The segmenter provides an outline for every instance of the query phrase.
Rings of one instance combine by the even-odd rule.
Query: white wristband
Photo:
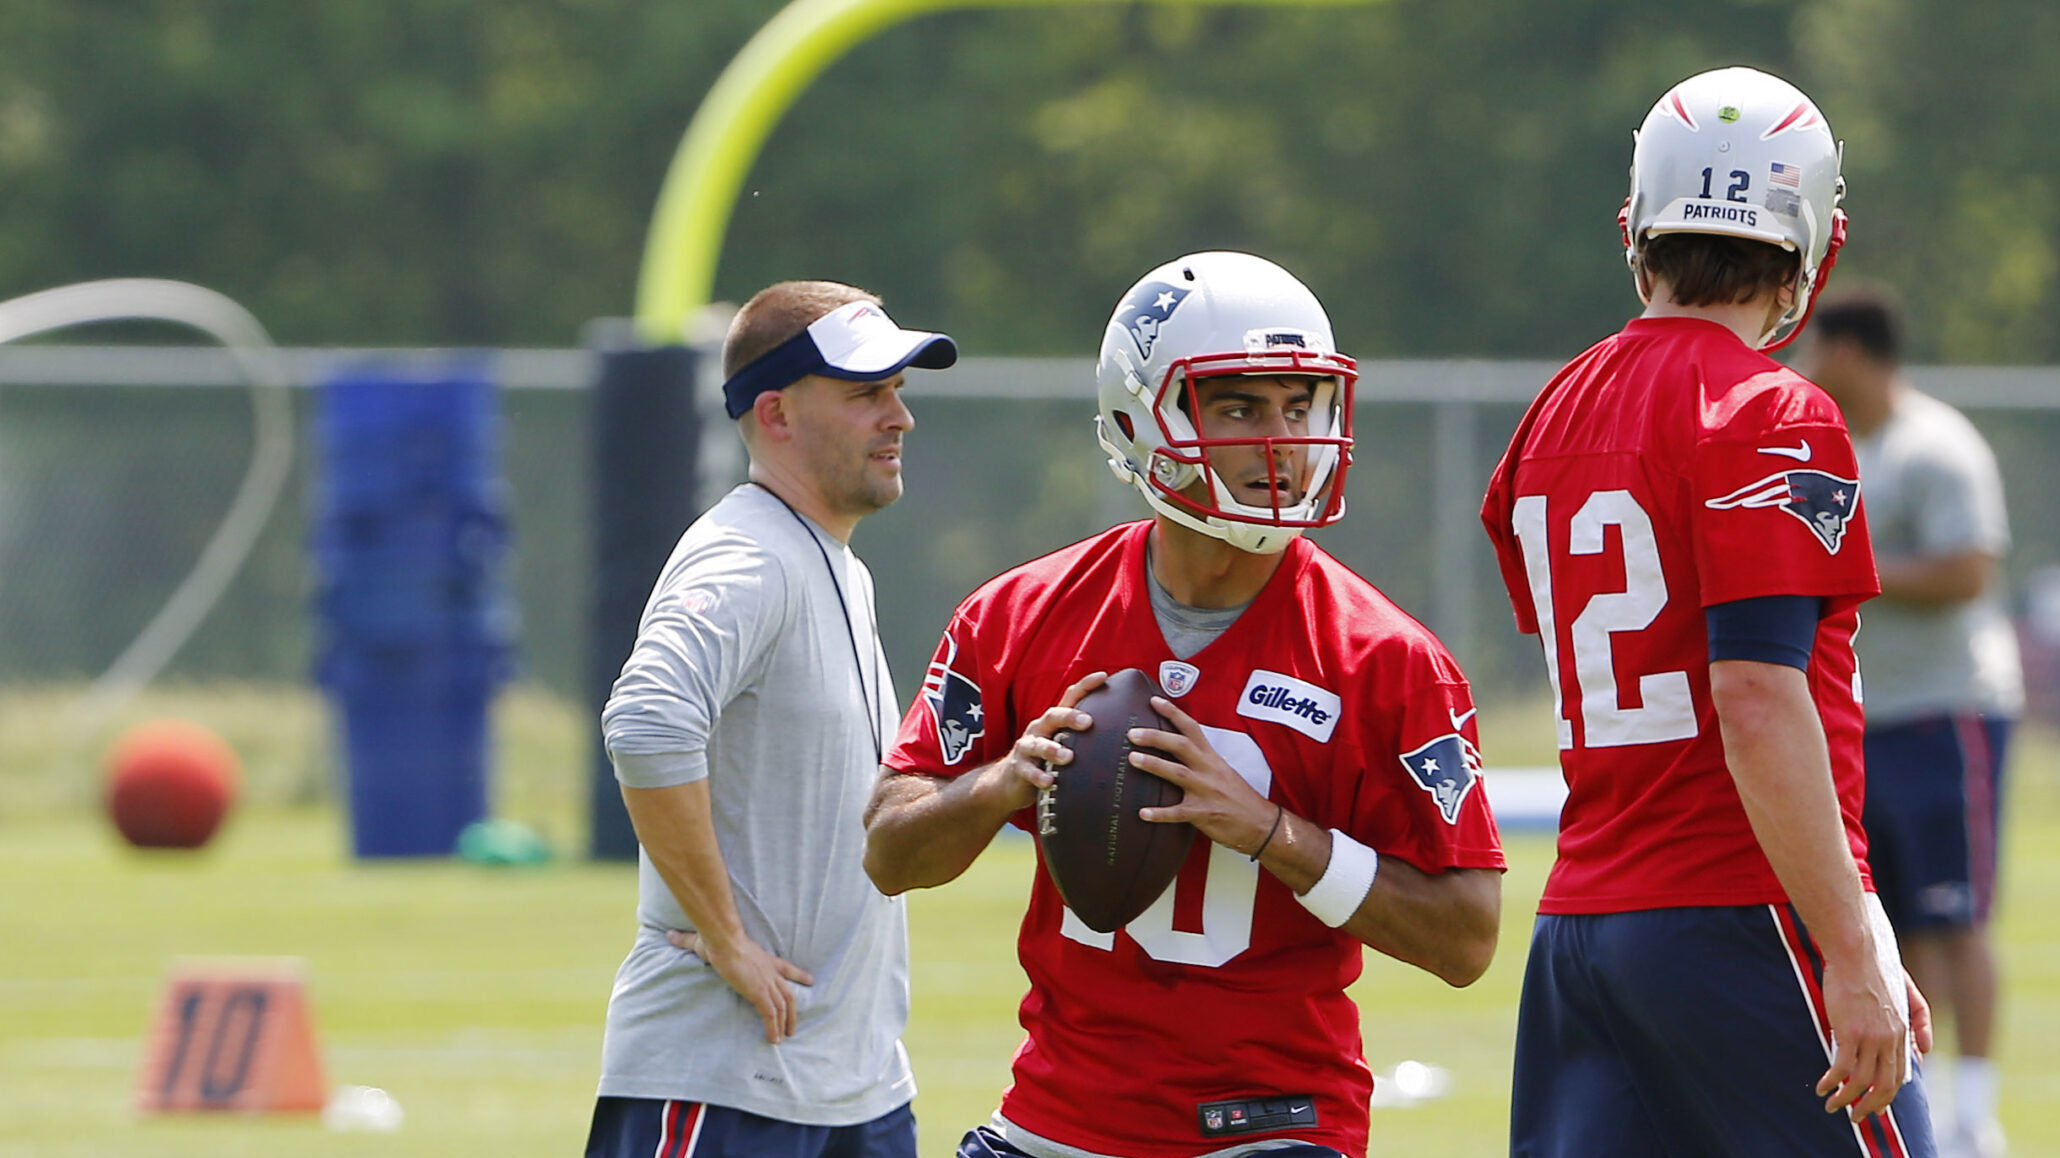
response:
[[[1379,858],[1375,851],[1334,828],[1331,832],[1332,846],[1329,862],[1322,876],[1308,892],[1297,896],[1296,900],[1327,926],[1335,928],[1345,924],[1357,910],[1368,894],[1377,874]]]

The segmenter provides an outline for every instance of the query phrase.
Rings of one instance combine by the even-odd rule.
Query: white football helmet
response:
[[[1845,236],[1844,185],[1840,170],[1842,150],[1821,113],[1806,95],[1784,80],[1748,67],[1734,67],[1701,73],[1678,84],[1658,100],[1635,135],[1630,194],[1620,218],[1629,261],[1635,272],[1645,240],[1669,232],[1715,233],[1773,243],[1798,254],[1801,274],[1794,303],[1758,341],[1762,349],[1777,349],[1798,335],[1836,260]]]
[[[1098,363],[1098,435],[1116,477],[1139,490],[1152,509],[1182,525],[1258,555],[1278,553],[1307,528],[1330,525],[1344,514],[1343,484],[1351,458],[1351,411],[1357,364],[1336,351],[1328,317],[1311,290],[1273,262],[1243,253],[1211,252],[1184,256],[1154,269],[1126,292],[1106,327]],[[1307,376],[1316,380],[1306,435],[1204,439],[1190,416],[1199,412],[1193,384],[1200,379],[1238,375]],[[1264,506],[1240,502],[1211,459],[1212,451],[1239,446],[1262,447],[1274,499]],[[1281,459],[1300,463],[1302,479],[1277,479],[1273,472]],[[1199,480],[1207,483],[1201,496],[1183,493]],[[1290,456],[1277,453],[1283,447],[1307,448]]]

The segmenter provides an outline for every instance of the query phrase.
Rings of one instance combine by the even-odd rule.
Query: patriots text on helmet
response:
[[[1683,221],[1713,221],[1728,222],[1752,226],[1758,226],[1758,211],[1754,208],[1723,204],[1690,203],[1683,208]]]

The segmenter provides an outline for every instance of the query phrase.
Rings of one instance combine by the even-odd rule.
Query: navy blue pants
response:
[[[1866,783],[1864,822],[1869,838],[1868,859],[1882,904],[1896,930],[1905,932],[1968,927],[1985,923],[1993,904],[1997,865],[2003,758],[2011,724],[2007,720],[1962,713],[1927,717],[1870,729],[1865,733]]]
[[[907,1104],[866,1123],[841,1127],[813,1126],[780,1121],[732,1108],[693,1102],[603,1096],[597,1100],[584,1158],[916,1158],[915,1118]]]
[[[1830,1062],[1821,999],[1822,962],[1791,906],[1671,908],[1601,915],[1541,915],[1537,918],[1520,1007],[1511,1115],[1511,1158],[1849,1158],[1936,1158],[1922,1078],[1913,1076],[1887,1111],[1856,1125],[1842,1112],[1828,1115],[1813,1088]]]
[[[1031,1158],[1027,1153],[1012,1145],[997,1132],[985,1125],[966,1133],[957,1150],[955,1158]],[[1338,1151],[1316,1144],[1289,1140],[1263,1151],[1267,1158],[1343,1158]]]

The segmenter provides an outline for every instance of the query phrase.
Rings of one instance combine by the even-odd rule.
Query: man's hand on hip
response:
[[[808,986],[814,984],[811,973],[769,952],[746,936],[722,945],[704,938],[698,933],[670,929],[666,937],[673,946],[701,957],[741,996],[759,1012],[765,1026],[767,1041],[776,1045],[796,1032],[798,1021],[798,996],[790,983]]]

